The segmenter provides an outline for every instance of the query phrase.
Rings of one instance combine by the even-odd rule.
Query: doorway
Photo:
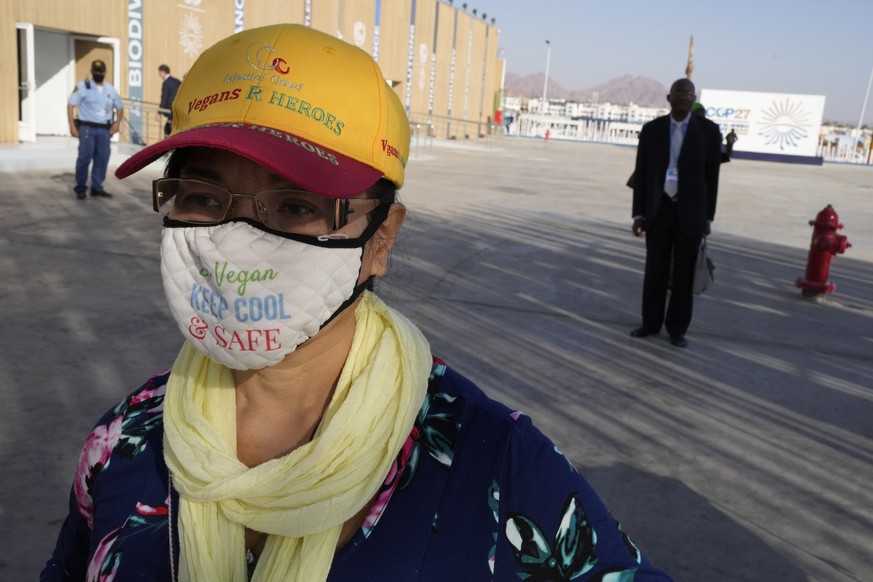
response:
[[[86,37],[63,31],[35,28],[32,23],[17,23],[18,45],[19,97],[19,140],[33,142],[40,136],[70,136],[66,110],[67,100],[77,82],[90,77],[90,67],[93,60],[100,59],[107,63],[106,82],[114,83],[117,65],[115,51],[117,40],[103,37]]]
[[[31,23],[16,23],[18,63],[19,111],[19,141],[26,142],[34,142],[36,138],[36,105],[35,92],[36,88],[34,58],[34,29]]]

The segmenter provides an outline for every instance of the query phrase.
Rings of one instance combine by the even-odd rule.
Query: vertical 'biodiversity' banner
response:
[[[142,138],[143,126],[143,114],[141,105],[143,98],[143,4],[142,0],[128,0],[128,34],[127,51],[128,93],[130,104],[128,108],[127,115],[130,139],[131,143],[141,145],[145,143]]]

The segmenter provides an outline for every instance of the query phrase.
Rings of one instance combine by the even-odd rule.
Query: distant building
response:
[[[541,98],[533,98],[505,97],[503,104],[505,114],[514,120],[507,129],[508,134],[529,137],[543,137],[548,129],[551,138],[590,141],[599,141],[636,145],[639,131],[644,123],[667,113],[667,108],[644,107],[633,103],[623,104],[591,101],[579,102],[562,99],[547,99],[548,104],[545,108]],[[542,114],[545,109],[548,113]]]
[[[575,119],[594,119],[612,121],[622,121],[634,123],[644,123],[668,112],[668,107],[645,107],[633,103],[625,104],[616,104],[608,102],[599,102],[591,101],[579,102],[562,99],[548,99],[548,115],[557,117]],[[503,106],[505,111],[519,113],[540,113],[544,110],[541,98],[505,97]]]

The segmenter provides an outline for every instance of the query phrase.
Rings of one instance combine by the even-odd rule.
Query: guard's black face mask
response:
[[[105,74],[96,73],[92,73],[92,76],[95,83],[100,83],[104,82]]]

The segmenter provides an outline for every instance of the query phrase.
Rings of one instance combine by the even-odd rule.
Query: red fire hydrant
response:
[[[810,225],[814,227],[805,276],[796,280],[795,285],[802,290],[803,297],[819,297],[836,289],[836,285],[828,280],[830,264],[833,257],[837,253],[842,254],[852,246],[844,235],[839,235],[836,231],[843,228],[843,224],[839,223],[838,216],[830,204],[818,213],[814,221],[809,221]]]

